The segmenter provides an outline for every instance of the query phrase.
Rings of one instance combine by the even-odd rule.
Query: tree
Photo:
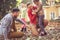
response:
[[[43,5],[46,5],[46,1],[48,0],[41,0]]]
[[[31,2],[33,1],[31,0],[22,0],[24,3]]]
[[[6,15],[8,11],[12,9],[14,7],[16,7],[16,2],[17,4],[16,0],[0,0],[0,19]]]

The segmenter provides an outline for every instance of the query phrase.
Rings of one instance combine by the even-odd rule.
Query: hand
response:
[[[24,25],[28,26],[30,25],[26,24]]]
[[[36,11],[34,10],[33,9],[32,14],[36,14]]]

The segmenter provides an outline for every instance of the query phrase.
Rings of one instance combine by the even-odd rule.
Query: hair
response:
[[[27,7],[32,3],[28,2],[27,5]]]
[[[17,8],[14,8],[13,7],[12,12],[18,12],[21,11]]]
[[[33,2],[39,2],[39,0],[33,0]]]

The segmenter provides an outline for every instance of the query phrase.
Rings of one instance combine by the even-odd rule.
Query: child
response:
[[[27,3],[27,10],[28,16],[30,20],[30,23],[32,34],[36,36],[38,35],[38,31],[36,29],[36,14],[33,12],[35,8],[31,3]]]

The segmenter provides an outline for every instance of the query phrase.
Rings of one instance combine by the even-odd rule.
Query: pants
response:
[[[33,35],[38,36],[38,31],[36,27],[36,25],[32,24],[30,24],[32,33]]]
[[[41,29],[42,32],[45,32],[44,27],[44,21],[43,23],[44,19],[44,15],[39,15],[38,18],[38,25]]]
[[[2,35],[2,29],[0,25],[0,35]]]
[[[11,38],[19,38],[25,35],[24,34],[23,32],[10,32],[8,35],[9,40]]]
[[[8,33],[6,29],[7,28],[2,28],[2,32],[3,34],[2,35],[4,36],[4,40],[8,40],[9,37],[9,39],[12,38],[19,38],[25,35],[24,34],[23,32],[10,32]]]
[[[4,37],[4,39],[7,39],[7,32],[6,28],[2,28],[2,34]]]

